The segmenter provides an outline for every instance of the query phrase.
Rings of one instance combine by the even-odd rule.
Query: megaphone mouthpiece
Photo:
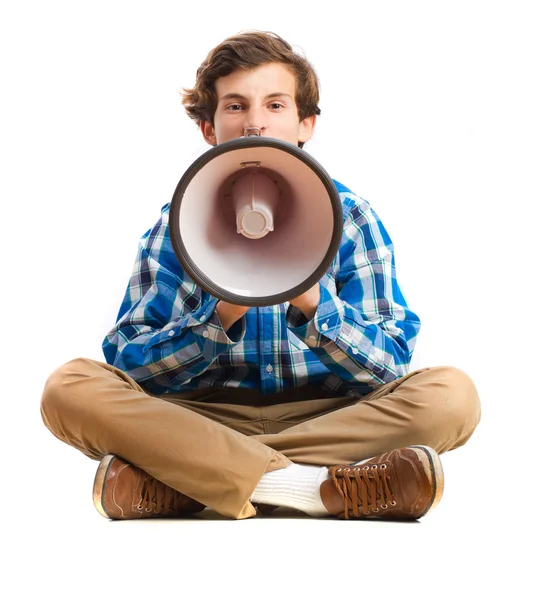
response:
[[[245,128],[244,129],[244,137],[259,136],[261,135],[261,129],[257,127],[247,127]]]

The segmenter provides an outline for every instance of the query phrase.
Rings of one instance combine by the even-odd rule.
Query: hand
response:
[[[320,285],[318,281],[313,287],[303,294],[290,301],[290,304],[300,309],[304,313],[308,320],[311,320],[314,316],[320,300]]]
[[[216,306],[216,311],[224,330],[227,331],[234,323],[245,315],[251,307],[232,304],[223,300],[219,300]],[[304,314],[308,320],[311,320],[314,316],[320,300],[320,286],[318,281],[311,289],[290,301],[290,304],[300,309]]]
[[[223,300],[219,300],[216,306],[216,311],[222,326],[225,331],[229,331],[227,330],[246,313],[251,307],[236,305],[232,304]]]

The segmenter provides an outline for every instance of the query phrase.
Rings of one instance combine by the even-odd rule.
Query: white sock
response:
[[[251,497],[252,503],[260,503],[293,508],[304,512],[314,517],[331,516],[322,503],[320,495],[320,487],[322,482],[328,478],[328,467],[316,467],[293,464],[288,467],[269,472],[263,475]]]

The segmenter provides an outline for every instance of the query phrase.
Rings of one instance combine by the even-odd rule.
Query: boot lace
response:
[[[147,474],[141,493],[141,499],[137,507],[138,509],[148,513],[167,515],[175,514],[181,510],[180,504],[183,504],[184,495]]]
[[[390,487],[388,474],[389,465],[383,463],[359,467],[355,466],[338,466],[330,467],[329,471],[336,489],[345,502],[345,520],[350,516],[357,517],[363,515],[369,516],[373,513],[377,513],[388,508],[388,506],[396,506],[396,502]]]

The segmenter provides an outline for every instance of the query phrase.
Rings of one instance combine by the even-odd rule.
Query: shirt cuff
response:
[[[334,295],[324,286],[320,282],[320,300],[314,317],[309,322],[302,311],[296,307],[290,305],[286,315],[286,324],[289,330],[291,331],[311,348],[323,346],[330,342],[335,342],[341,329],[345,313],[344,304],[338,297]]]
[[[210,313],[209,318],[204,319],[198,324],[192,326],[192,331],[197,337],[197,343],[207,360],[213,361],[219,355],[227,351],[231,347],[242,341],[246,332],[246,318],[243,316],[225,332],[215,307],[218,301],[216,298],[212,306],[210,306]],[[207,311],[203,314],[208,315]]]
[[[189,314],[178,321],[171,322],[164,326],[158,333],[153,336],[143,349],[145,353],[155,346],[171,341],[181,335],[184,330],[188,329],[199,337],[198,343],[202,347],[201,341],[205,339],[225,346],[218,353],[223,352],[226,348],[239,342],[243,339],[245,332],[245,321],[242,319],[237,322],[230,328],[228,332],[230,336],[225,332],[215,310],[218,299],[213,297],[209,302]]]

